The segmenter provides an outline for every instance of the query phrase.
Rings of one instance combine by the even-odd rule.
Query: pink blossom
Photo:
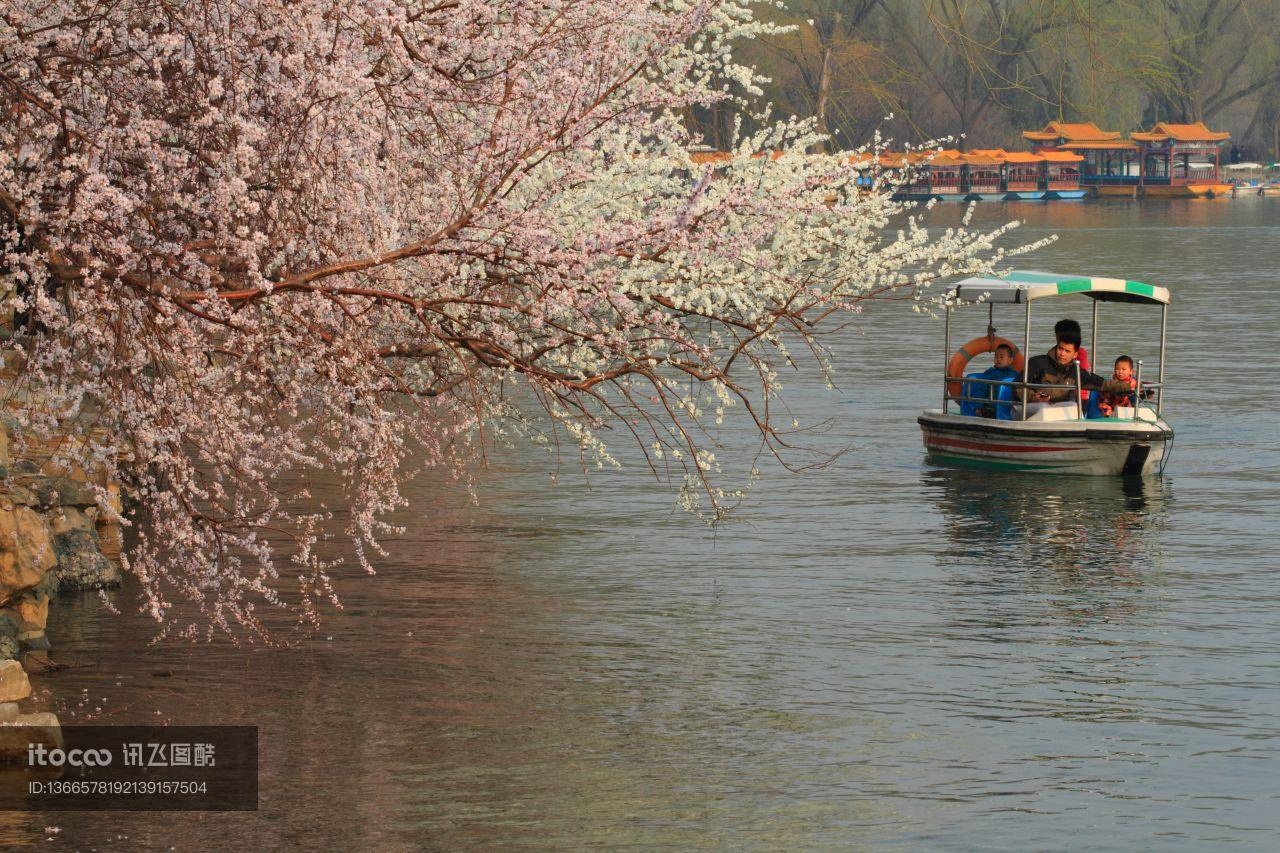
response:
[[[26,364],[9,400],[28,432],[83,436],[63,446],[62,459],[119,478],[141,507],[127,566],[143,583],[147,613],[182,630],[208,626],[249,637],[265,634],[259,606],[293,608],[309,624],[336,594],[317,542],[333,533],[348,537],[363,568],[372,572],[411,467],[426,465],[461,475],[496,432],[539,434],[535,414],[594,463],[614,460],[600,434],[611,424],[645,451],[655,471],[688,478],[687,501],[717,514],[739,495],[719,485],[705,422],[733,408],[758,429],[766,452],[782,449],[786,433],[770,417],[780,364],[803,352],[822,359],[813,328],[879,294],[912,291],[933,274],[990,267],[993,235],[888,228],[901,211],[882,191],[858,192],[849,158],[800,154],[819,140],[803,121],[767,126],[719,164],[692,163],[683,112],[719,100],[748,110],[756,78],[729,55],[729,43],[767,30],[740,0],[495,0],[425,4],[403,0],[224,0],[114,4],[52,0],[0,12],[0,249],[16,291],[7,301],[35,318],[27,335],[14,338]],[[343,513],[296,486],[306,470],[337,471]]]

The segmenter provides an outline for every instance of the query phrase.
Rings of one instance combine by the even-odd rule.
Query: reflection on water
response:
[[[1172,496],[1171,482],[1165,478],[1037,477],[1008,473],[934,469],[924,475],[925,488],[935,492],[956,554],[983,559],[1006,570],[1036,568],[1072,575],[1137,577],[1143,568],[1160,567],[1162,542]]]
[[[1163,586],[1166,569],[1164,551],[1173,487],[1165,478],[1031,477],[1010,473],[934,469],[922,475],[927,489],[935,495],[949,541],[947,583],[965,597],[963,606],[957,606],[953,625],[994,627],[1031,618],[1046,625],[1079,626],[1140,622],[1137,618],[1154,602],[1149,588]],[[1081,634],[1074,641],[1092,642],[1090,634]]]

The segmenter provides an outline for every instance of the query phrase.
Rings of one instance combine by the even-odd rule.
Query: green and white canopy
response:
[[[959,282],[951,291],[951,296],[962,301],[982,301],[998,303],[1020,303],[1048,297],[1076,294],[1083,294],[1097,300],[1149,304],[1170,304],[1170,295],[1167,289],[1124,279],[1062,274],[1036,271],[1012,271],[1001,277],[972,277]]]

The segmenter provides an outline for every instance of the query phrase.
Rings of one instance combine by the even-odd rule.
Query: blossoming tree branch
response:
[[[441,0],[107,0],[52,0],[0,10],[0,240],[9,301],[24,328],[7,344],[23,367],[6,403],[33,435],[77,437],[59,445],[64,460],[122,481],[138,505],[125,567],[141,580],[151,614],[250,635],[263,632],[262,604],[296,608],[308,620],[333,593],[319,538],[344,534],[370,571],[405,477],[424,464],[461,472],[497,433],[571,438],[589,463],[611,461],[607,435],[638,444],[657,474],[687,480],[686,496],[714,515],[736,495],[718,483],[714,426],[727,414],[748,419],[766,452],[786,450],[774,417],[779,371],[797,352],[822,360],[816,331],[869,297],[908,292],[935,276],[987,267],[998,258],[991,233],[924,231],[877,188],[859,191],[849,157],[805,155],[819,141],[804,122],[777,122],[717,163],[691,160],[687,110],[725,100],[747,110],[759,81],[733,60],[730,45],[766,31],[742,0]],[[330,469],[345,486],[343,513],[294,486],[308,469]]]

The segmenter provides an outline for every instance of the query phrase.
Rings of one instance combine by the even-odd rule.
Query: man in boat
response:
[[[1076,401],[1076,371],[1079,370],[1080,388],[1118,394],[1129,390],[1126,384],[1116,380],[1106,379],[1083,368],[1075,361],[1081,343],[1079,333],[1071,329],[1065,329],[1057,334],[1055,347],[1045,354],[1036,356],[1029,360],[1027,367],[1027,380],[1029,384],[1047,384],[1072,386],[1068,388],[1031,388],[1023,390],[1023,398],[1030,414],[1035,404],[1051,404]]]
[[[1064,334],[1074,333],[1076,339],[1084,340],[1080,323],[1074,319],[1064,318],[1056,323],[1054,327],[1055,339]],[[1090,371],[1091,367],[1087,351],[1082,343],[1077,349],[1076,360],[1085,371]]]
[[[1055,323],[1054,328],[1055,339],[1064,334],[1074,334],[1078,340],[1083,341],[1083,335],[1080,323],[1074,319],[1064,318]],[[1082,343],[1078,346],[1075,360],[1084,371],[1092,371],[1087,350]],[[1091,404],[1096,407],[1096,400],[1091,401],[1089,391],[1085,390],[1081,394],[1081,399],[1086,405],[1086,411]]]

